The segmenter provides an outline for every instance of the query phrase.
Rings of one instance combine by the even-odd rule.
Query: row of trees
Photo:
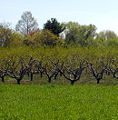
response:
[[[116,34],[112,31],[107,30],[99,33],[96,33],[96,26],[91,24],[89,25],[81,25],[75,22],[61,23],[60,23],[54,18],[52,18],[45,23],[43,28],[42,30],[38,28],[38,24],[35,18],[33,17],[31,12],[27,11],[25,12],[24,12],[17,24],[15,30],[10,29],[9,27],[2,24],[0,26],[0,46],[7,46],[11,44],[20,45],[18,44],[23,43],[27,45],[48,45],[50,46],[66,44],[78,44],[82,46],[95,45],[95,46],[100,44],[101,45],[118,45],[118,38]]]
[[[45,52],[39,53],[37,49],[37,54],[33,55],[34,51],[28,55],[24,52],[20,54],[13,53],[11,54],[5,55],[5,57],[1,56],[0,59],[0,77],[2,80],[2,82],[5,82],[4,77],[9,77],[13,79],[16,79],[18,85],[24,78],[24,77],[29,76],[29,80],[33,81],[34,75],[36,75],[39,77],[36,79],[40,80],[40,78],[44,77],[44,80],[46,76],[48,82],[50,83],[54,80],[61,78],[61,80],[65,79],[66,81],[70,81],[71,84],[74,85],[73,84],[81,79],[81,76],[86,76],[86,80],[87,78],[88,80],[91,75],[96,81],[98,85],[100,82],[104,77],[111,76],[116,79],[118,79],[118,54],[116,51],[112,53],[112,52],[108,54],[106,53],[105,52],[106,56],[105,55],[101,55],[100,51],[98,52],[92,50],[94,49],[89,49],[85,50],[85,47],[82,51],[82,49],[80,50],[74,51],[74,48],[71,52],[69,48],[66,52],[61,51],[62,49],[58,51],[59,50],[54,49],[54,50],[50,55],[50,52],[48,48],[47,53]],[[56,54],[60,51],[62,53],[58,54]]]

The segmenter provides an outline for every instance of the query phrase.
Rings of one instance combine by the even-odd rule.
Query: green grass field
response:
[[[68,85],[19,85],[21,86],[15,85],[2,85],[1,83],[0,88],[0,120],[118,120],[118,86],[93,85],[75,85],[74,86]]]

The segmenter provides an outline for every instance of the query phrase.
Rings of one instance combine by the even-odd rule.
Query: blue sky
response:
[[[12,25],[12,27],[14,27],[24,11],[31,11],[33,15],[37,20],[40,28],[42,28],[43,25],[48,19],[53,18],[58,18],[56,19],[60,22],[65,22],[74,21],[79,23],[80,24],[95,24],[99,31],[107,29],[115,31],[118,35],[118,0],[0,0],[0,23],[7,22],[11,23]]]

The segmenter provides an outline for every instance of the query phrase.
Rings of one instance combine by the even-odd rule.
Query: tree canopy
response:
[[[78,23],[74,22],[70,22],[65,24],[66,28],[65,35],[66,33],[66,41],[68,44],[72,43],[76,44],[74,43],[78,43],[82,46],[85,46],[87,44],[87,40],[95,37],[96,33],[96,26],[91,24],[89,25],[79,25]]]
[[[59,23],[55,18],[51,18],[51,20],[49,20],[44,24],[44,28],[42,29],[46,30],[45,29],[49,30],[54,34],[58,36],[59,36],[60,33],[64,31],[65,27],[64,29],[64,26]]]
[[[12,30],[7,26],[9,25],[0,24],[0,46],[4,47],[8,46],[8,45],[10,42],[12,34]]]
[[[38,28],[38,24],[35,18],[33,17],[31,12],[27,11],[23,13],[20,20],[18,22],[16,26],[16,31],[18,31],[24,35],[27,35],[31,33],[32,32],[36,31]]]

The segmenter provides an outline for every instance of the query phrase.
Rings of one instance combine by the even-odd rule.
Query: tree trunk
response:
[[[60,76],[61,78],[63,74],[60,72]]]
[[[77,75],[74,75],[74,79],[78,78],[77,77]]]
[[[48,82],[51,83],[51,77],[48,77]]]
[[[33,81],[33,74],[32,72],[30,77],[32,78],[29,80]]]
[[[54,79],[56,80],[58,75],[58,73],[54,75]]]
[[[3,84],[5,81],[4,82],[4,77],[5,76],[1,77]]]
[[[108,71],[106,71],[106,75],[110,75],[110,72]]]
[[[21,79],[17,79],[17,84],[21,85],[20,84]]]
[[[73,84],[77,81],[74,80],[71,80],[71,85],[75,85]]]
[[[117,79],[118,79],[118,75],[117,77],[116,72],[113,72],[113,77]]]
[[[28,71],[27,75],[29,78],[30,75]]]
[[[40,76],[42,79],[43,75],[43,72],[40,72]]]
[[[100,79],[97,79],[97,84],[101,83],[100,82]]]

